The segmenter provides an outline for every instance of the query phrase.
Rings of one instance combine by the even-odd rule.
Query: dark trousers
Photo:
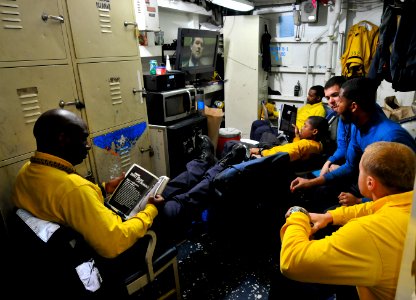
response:
[[[202,212],[209,207],[209,203],[210,197],[214,197],[212,189],[213,180],[218,173],[225,168],[218,163],[213,165],[204,160],[195,159],[187,163],[186,170],[170,181],[167,185],[162,195],[166,199],[163,207],[159,208],[159,212],[158,221],[156,225],[157,231],[162,237],[171,240],[175,240],[182,239],[184,235],[190,227],[193,221],[200,221]]]
[[[264,132],[265,133],[266,132],[274,134],[277,137],[278,133],[277,129],[270,126],[270,122],[269,121],[261,120],[256,120],[252,123],[250,133],[250,138],[251,140],[260,141],[261,138]]]

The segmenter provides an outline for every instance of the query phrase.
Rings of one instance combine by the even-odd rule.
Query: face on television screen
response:
[[[217,38],[213,37],[199,37],[195,36],[193,37],[184,37],[183,42],[183,49],[185,50],[183,54],[183,58],[181,62],[182,67],[212,66],[213,66],[215,57],[215,50]]]

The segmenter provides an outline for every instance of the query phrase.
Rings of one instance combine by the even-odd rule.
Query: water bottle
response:
[[[172,70],[170,62],[169,55],[166,55],[166,71],[168,71],[168,72]]]
[[[157,60],[150,60],[150,71],[149,69],[150,75],[156,75],[157,64]]]

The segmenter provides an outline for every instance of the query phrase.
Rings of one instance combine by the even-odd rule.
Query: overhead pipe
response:
[[[323,31],[310,42],[308,46],[307,54],[306,67],[306,78],[304,87],[304,91],[307,91],[308,87],[308,83],[309,71],[310,67],[309,65],[310,57],[310,53],[312,45],[318,41],[328,30],[328,28],[327,28]],[[306,97],[304,101],[306,104]]]
[[[341,4],[342,0],[335,0],[335,4],[334,8],[332,4],[328,3],[328,31],[327,54],[327,58],[325,78],[324,77],[325,82],[331,78],[332,76],[332,72],[333,66],[332,68],[333,60],[333,49],[334,41],[336,37],[335,32],[335,26],[337,21],[338,21],[341,9]]]
[[[327,60],[325,78],[325,82],[331,77],[332,73],[332,62],[333,46],[335,35],[335,26],[340,14],[341,8],[341,0],[335,0],[335,5],[333,5],[333,1],[328,1],[328,24],[327,28],[318,35],[309,43],[307,52],[306,71],[306,77],[304,89],[307,90],[308,88],[308,80],[310,67],[309,65],[310,57],[310,53],[312,45],[318,41],[326,32],[328,37],[327,48]]]

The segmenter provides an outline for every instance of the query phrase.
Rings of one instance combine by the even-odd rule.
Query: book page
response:
[[[161,194],[166,186],[169,180],[169,177],[165,176],[161,176],[158,181],[144,198],[144,199],[140,201],[139,205],[136,206],[131,212],[128,217],[131,217],[135,215],[140,211],[144,209],[147,203],[150,196],[154,196],[153,197],[157,194]]]
[[[129,216],[132,211],[148,194],[153,187],[158,181],[158,177],[149,172],[138,165],[134,164],[127,172],[125,177],[116,189],[107,203],[113,208],[120,214],[125,217]]]

